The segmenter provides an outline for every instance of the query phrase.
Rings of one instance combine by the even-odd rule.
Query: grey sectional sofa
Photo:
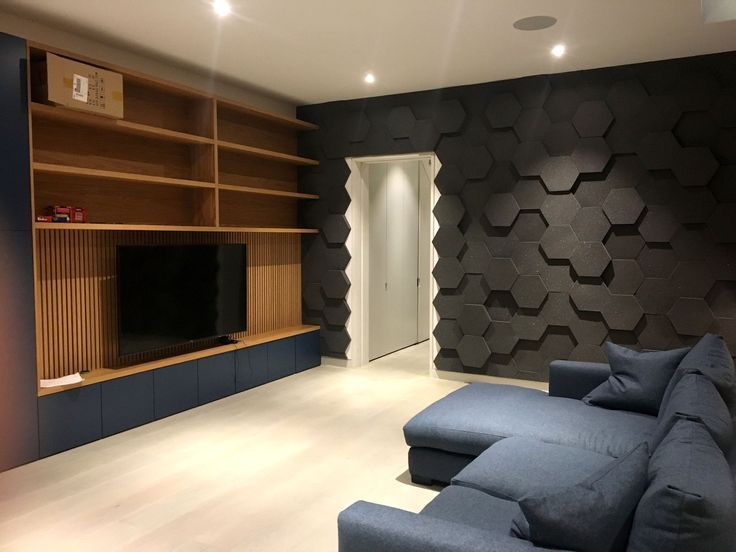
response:
[[[419,514],[359,501],[340,514],[338,523],[341,552],[393,551],[488,551],[547,550],[542,545],[512,535],[512,522],[520,516],[520,505],[527,496],[573,487],[646,442],[651,457],[641,470],[645,484],[635,509],[608,550],[732,551],[736,526],[736,455],[732,446],[736,398],[736,375],[731,355],[720,337],[708,334],[683,358],[668,385],[657,416],[591,406],[580,399],[610,376],[609,365],[558,361],[550,365],[550,394],[515,386],[474,383],[455,391],[418,414],[404,426],[412,478],[415,482],[449,484]],[[585,531],[585,514],[580,519],[564,521],[560,530]]]

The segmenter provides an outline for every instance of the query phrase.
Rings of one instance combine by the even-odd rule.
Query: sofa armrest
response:
[[[530,542],[494,532],[486,531],[461,524],[418,514],[390,507],[359,501],[340,513],[338,521],[339,552],[526,552],[537,549]]]
[[[610,365],[603,363],[582,362],[562,360],[550,362],[549,371],[549,392],[550,396],[581,399],[610,376]]]

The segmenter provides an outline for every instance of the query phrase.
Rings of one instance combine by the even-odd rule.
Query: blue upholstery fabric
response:
[[[733,440],[733,427],[732,416],[717,390],[708,378],[698,373],[690,373],[683,376],[674,388],[668,401],[663,407],[658,418],[657,426],[650,441],[651,450],[655,450],[659,444],[679,418],[685,417],[701,421],[711,434],[722,450],[727,451],[730,447]]]
[[[435,449],[416,447],[411,447],[408,456],[409,470],[413,480],[417,480],[418,483],[427,484],[437,483],[442,484],[449,484],[453,477],[469,464],[476,456],[459,454]]]
[[[494,497],[477,490],[459,486],[449,486],[437,495],[420,513],[432,517],[449,521],[460,523],[480,529],[493,531],[505,535],[509,534],[513,519],[521,513],[518,503]]]
[[[611,457],[582,449],[547,443],[532,439],[511,436],[496,443],[486,450],[452,480],[453,485],[460,485],[480,490],[502,499],[517,501],[526,496],[533,495],[555,488],[573,486],[609,464]]]
[[[581,399],[593,389],[608,379],[610,372],[610,365],[603,363],[598,363],[562,360],[557,360],[550,363],[549,368],[549,395],[555,397],[562,397],[574,399]]]
[[[608,342],[605,345],[611,371],[610,377],[583,398],[584,403],[612,409],[618,409],[644,413],[657,416],[662,398],[669,382],[680,363],[690,349],[686,348],[666,351],[648,352],[639,352]]]
[[[638,413],[609,410],[586,405],[578,400],[549,396],[541,391],[506,385],[477,383],[461,388],[433,404],[412,418],[403,428],[407,444],[413,447],[435,448],[460,454],[478,455],[494,443],[506,437],[518,436],[585,449],[612,456],[619,456],[627,453],[648,437],[656,422],[656,418]]]
[[[729,551],[734,543],[735,502],[732,476],[723,454],[701,423],[679,419],[654,453],[649,464],[649,475],[650,483],[636,510],[629,542],[629,551],[634,552],[648,552],[654,550],[697,552]]]
[[[523,514],[514,525],[514,533],[521,537],[527,537],[537,545],[574,549],[583,552],[594,552],[609,551],[614,545],[621,531],[626,525],[646,488],[648,453],[647,443],[642,443],[630,453],[610,462],[603,468],[577,485],[557,489],[552,493],[523,498],[519,503]]]

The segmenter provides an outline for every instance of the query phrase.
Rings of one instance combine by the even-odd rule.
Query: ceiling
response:
[[[505,79],[534,74],[557,72],[736,50],[736,21],[703,24],[700,0],[230,0],[234,13],[220,20],[207,0],[133,0],[101,2],[97,0],[3,0],[1,8],[10,13],[194,69],[215,73],[223,79],[246,84],[300,104],[406,92]],[[518,31],[511,25],[519,18],[539,14],[555,16],[559,23],[550,29],[533,32]],[[566,43],[568,53],[561,59],[552,58],[548,50],[559,42]],[[369,86],[362,81],[367,70],[375,73],[376,83]]]

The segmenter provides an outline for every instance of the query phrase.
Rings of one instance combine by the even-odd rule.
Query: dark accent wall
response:
[[[0,471],[32,461],[39,457],[35,349],[35,335],[31,215],[26,74],[26,44],[24,40],[0,33],[0,465]]]
[[[301,172],[301,190],[321,194],[321,200],[304,204],[303,225],[322,228],[321,234],[303,238],[304,317],[308,322],[322,325],[323,354],[343,357],[350,340],[344,325],[350,313],[344,300],[350,284],[344,271],[350,259],[344,243],[349,231],[344,215],[348,206],[346,157],[436,151],[443,166],[436,181],[442,197],[433,211],[441,227],[433,242],[440,258],[433,272],[441,290],[433,302],[442,318],[434,331],[442,350],[435,361],[438,369],[545,380],[551,359],[603,360],[601,345],[606,340],[644,349],[663,349],[689,344],[708,331],[722,333],[736,353],[736,52],[716,55],[522,79],[409,94],[307,106],[298,109],[299,117],[320,125],[320,129],[300,136],[300,154],[319,159],[320,166]]]

